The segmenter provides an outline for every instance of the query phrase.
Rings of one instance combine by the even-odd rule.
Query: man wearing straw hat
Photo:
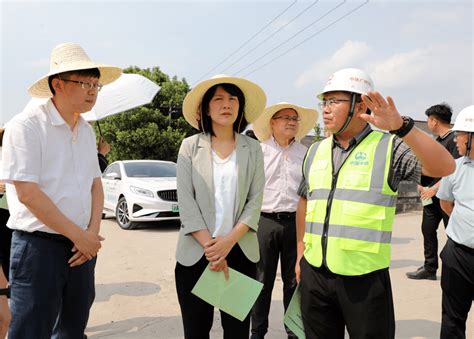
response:
[[[11,217],[7,224],[13,231],[10,270],[12,320],[8,338],[83,338],[91,306],[95,296],[94,273],[97,252],[101,248],[99,231],[103,202],[103,194],[97,158],[94,131],[79,114],[92,110],[101,87],[117,79],[122,72],[119,68],[92,62],[80,46],[73,43],[65,43],[57,46],[52,50],[49,73],[34,83],[29,89],[31,97],[52,98],[40,106],[27,108],[8,123],[3,142],[3,157],[0,180],[7,182],[7,194]]]
[[[261,216],[257,233],[260,247],[260,261],[257,266],[257,278],[265,285],[252,311],[252,339],[264,338],[268,328],[268,317],[270,309],[272,291],[274,284],[279,258],[281,262],[281,274],[283,282],[283,303],[286,311],[296,286],[295,273],[294,269],[296,261],[296,236],[295,213],[298,200],[297,190],[302,177],[301,167],[307,148],[299,142],[314,126],[318,116],[318,111],[283,102],[267,108],[254,124],[254,132],[260,141],[264,158],[265,178],[265,185]],[[289,338],[296,338],[292,332],[286,328]]]
[[[331,75],[319,97],[325,126],[334,135],[310,146],[303,165],[303,178],[297,210],[297,259],[296,272],[301,294],[301,311],[305,334],[309,338],[344,338],[345,327],[351,338],[395,338],[394,310],[389,271],[391,248],[391,236],[396,207],[397,190],[400,180],[419,181],[422,166],[423,173],[435,177],[447,176],[455,170],[454,159],[443,146],[414,126],[413,119],[401,116],[390,97],[384,98],[380,93],[373,91],[373,82],[367,73],[358,69],[351,68],[341,70]],[[368,122],[380,129],[391,133],[372,130]]]

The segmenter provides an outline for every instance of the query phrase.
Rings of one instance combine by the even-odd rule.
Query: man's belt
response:
[[[450,238],[449,238],[453,243],[455,247],[457,247],[471,254],[474,254],[474,248],[472,248],[462,244],[456,242]]]
[[[275,219],[280,220],[295,218],[296,212],[281,212],[271,213],[261,212],[261,215],[267,218]]]
[[[17,232],[23,235],[27,235],[37,237],[54,241],[59,242],[70,244],[73,244],[71,240],[64,236],[60,234],[56,234],[38,231],[32,232],[27,232],[19,230],[15,230],[15,232]]]

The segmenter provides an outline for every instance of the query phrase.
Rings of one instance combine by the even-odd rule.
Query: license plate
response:
[[[172,212],[179,212],[179,209],[178,204],[173,204],[172,207]]]

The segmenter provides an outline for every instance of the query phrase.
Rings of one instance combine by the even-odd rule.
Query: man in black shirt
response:
[[[449,216],[441,209],[439,200],[436,196],[437,191],[440,184],[440,178],[434,178],[422,175],[420,184],[418,188],[423,205],[422,231],[424,240],[424,255],[425,259],[424,264],[416,271],[406,273],[407,277],[411,279],[423,279],[436,280],[436,272],[438,268],[438,248],[437,231],[440,221],[443,220],[444,226],[448,225]],[[428,117],[427,122],[428,127],[433,134],[438,137],[435,139],[444,146],[456,160],[459,156],[454,139],[454,134],[450,129],[450,125],[452,114],[452,109],[448,104],[442,103],[428,108],[425,113]]]

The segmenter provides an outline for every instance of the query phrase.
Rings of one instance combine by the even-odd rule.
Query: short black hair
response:
[[[244,134],[249,137],[253,139],[258,140],[258,139],[255,134],[254,131],[249,129],[250,130],[245,131],[245,133]]]
[[[452,109],[450,105],[444,102],[443,103],[431,106],[426,110],[425,114],[429,117],[429,116],[433,116],[439,120],[449,124],[451,122],[452,114]]]
[[[209,104],[217,89],[219,87],[223,88],[229,94],[238,97],[239,107],[237,118],[233,125],[233,130],[238,133],[244,131],[248,124],[244,114],[245,110],[245,97],[243,93],[239,87],[233,84],[226,83],[222,83],[213,86],[207,90],[203,97],[201,104],[201,116],[202,122],[198,122],[200,132],[210,133],[213,137],[214,135],[212,128],[212,118],[208,115],[209,109]]]
[[[55,78],[67,79],[72,75],[74,75],[86,77],[91,77],[100,78],[100,70],[97,68],[89,68],[91,69],[76,70],[60,73],[48,77],[48,83],[50,90],[54,96],[55,94],[55,90],[53,89],[52,82]]]

